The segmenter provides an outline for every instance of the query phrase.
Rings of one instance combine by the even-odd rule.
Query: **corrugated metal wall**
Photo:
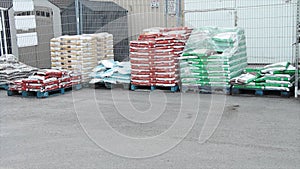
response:
[[[247,40],[247,44],[248,62],[255,64],[265,64],[284,61],[294,61],[294,50],[292,45],[296,40],[296,22],[297,0],[239,0],[185,0],[185,22],[187,25],[191,25],[195,27],[206,26],[213,26],[230,27],[237,26],[245,29]]]

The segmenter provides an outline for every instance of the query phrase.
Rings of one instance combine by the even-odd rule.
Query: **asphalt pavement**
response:
[[[0,90],[0,138],[1,144],[0,155],[1,159],[0,169],[155,169],[272,169],[300,169],[300,99],[274,97],[235,96],[196,94],[190,93],[184,94],[158,90],[153,92],[145,91],[137,91],[133,92],[120,89],[110,90],[96,89],[85,89],[43,99],[14,97],[7,97],[5,90]]]

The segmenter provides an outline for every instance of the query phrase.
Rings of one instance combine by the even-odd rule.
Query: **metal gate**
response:
[[[184,12],[185,16],[185,24],[195,27],[207,26],[230,27],[237,26],[245,29],[247,40],[247,46],[248,60],[249,64],[267,64],[276,62],[287,61],[294,62],[295,52],[293,45],[296,41],[296,36],[297,32],[296,28],[297,22],[297,0],[250,0],[185,0],[185,8]]]

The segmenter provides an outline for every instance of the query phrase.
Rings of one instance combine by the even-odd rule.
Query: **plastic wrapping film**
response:
[[[230,79],[239,76],[247,66],[246,38],[244,34],[244,30],[240,28],[227,28],[207,27],[203,27],[194,30],[191,35],[187,43],[183,54],[180,59],[180,71],[181,81],[182,85],[192,85],[221,87],[229,87]]]

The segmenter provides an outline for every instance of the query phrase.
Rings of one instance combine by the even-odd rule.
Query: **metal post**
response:
[[[3,30],[4,41],[5,55],[8,54],[7,40],[6,37],[7,39],[6,34],[5,22],[4,15],[4,10],[1,10],[1,14],[2,22],[3,29],[2,32]]]
[[[299,90],[299,85],[298,87],[299,83],[299,48],[300,32],[300,0],[298,0],[297,3],[297,22],[296,27],[297,25],[296,30],[296,43],[294,44],[296,49],[295,50],[295,65],[296,69],[295,76],[296,77],[295,80],[295,98],[297,98],[299,94],[300,94],[298,90]]]
[[[168,0],[165,0],[165,27],[168,27],[168,12],[169,14],[168,9]]]
[[[78,36],[80,33],[80,24],[79,9],[79,0],[75,0],[75,6],[76,20],[77,34]]]
[[[0,26],[1,26],[0,31],[0,45],[1,55],[0,56],[3,55],[3,50],[2,37],[2,29],[3,31],[2,24],[2,18],[0,18],[0,23],[1,21]]]
[[[81,2],[79,2],[80,10],[79,14],[80,12],[80,20],[79,18],[80,24],[80,34],[83,34],[83,6]]]
[[[181,25],[181,15],[182,17],[181,12],[181,5],[182,1],[180,0],[176,0],[177,2],[176,10],[177,20],[177,24],[176,22],[177,27],[180,27]]]
[[[237,0],[235,0],[235,5],[234,18],[234,27],[237,27],[238,25],[238,19],[237,6]]]

